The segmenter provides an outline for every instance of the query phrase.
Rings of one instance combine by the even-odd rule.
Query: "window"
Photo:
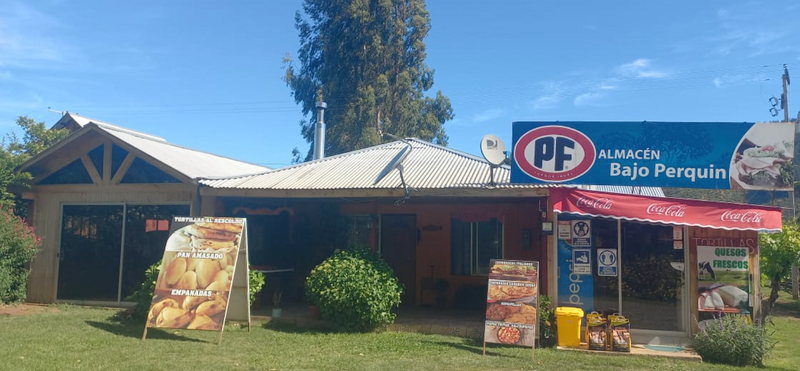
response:
[[[44,178],[39,184],[46,184],[50,185],[57,184],[93,184],[93,181],[80,159],[78,159]]]
[[[499,259],[503,257],[503,224],[496,218],[492,218],[488,221],[470,222],[460,220],[453,218],[451,222],[452,237],[451,242],[452,255],[451,270],[453,275],[487,275],[489,271],[490,259]]]

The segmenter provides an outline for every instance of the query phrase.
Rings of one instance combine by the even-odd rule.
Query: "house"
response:
[[[553,184],[511,184],[509,166],[493,166],[480,157],[417,139],[408,138],[275,170],[174,145],[163,139],[68,113],[54,126],[72,129],[71,136],[20,166],[34,175],[34,188],[25,197],[33,201],[32,224],[45,243],[33,263],[28,300],[47,303],[57,301],[122,305],[140,282],[144,270],[161,257],[171,215],[247,217],[250,264],[280,280],[286,300],[303,300],[302,287],[307,272],[337,249],[359,246],[378,251],[393,269],[404,287],[403,305],[435,305],[437,281],[446,283],[447,306],[484,311],[490,258],[540,261],[540,293],[553,296],[558,305],[581,306],[588,309],[621,311],[629,317],[640,341],[671,337],[688,339],[694,327],[690,318],[721,310],[758,310],[758,231],[780,229],[780,211],[765,207],[663,198],[660,188],[587,186],[569,187]],[[737,254],[735,261],[744,280],[748,304],[736,299],[735,308],[695,305],[720,286],[699,276],[698,265],[719,247]],[[724,210],[737,213],[752,212],[764,216],[749,224],[733,225],[705,220],[700,214]],[[678,220],[642,213],[636,210],[677,204],[686,214],[698,209],[699,214]],[[581,274],[571,258],[575,247],[587,249],[592,261]],[[611,201],[632,205],[619,214],[597,206]],[[610,267],[601,273],[596,262],[601,260]],[[730,289],[732,297],[741,298],[740,292]]]

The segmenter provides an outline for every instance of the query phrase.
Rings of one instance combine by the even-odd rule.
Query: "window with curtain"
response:
[[[451,274],[456,275],[488,275],[490,266],[490,259],[503,259],[503,223],[495,217],[485,221],[465,221],[453,218],[451,222],[452,237],[451,242]]]

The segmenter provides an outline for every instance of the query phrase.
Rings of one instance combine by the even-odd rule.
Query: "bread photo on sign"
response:
[[[243,229],[243,224],[239,223],[220,223],[198,222],[183,227],[174,232],[169,238],[167,242],[167,251],[188,251],[211,252],[228,252],[236,249]]]

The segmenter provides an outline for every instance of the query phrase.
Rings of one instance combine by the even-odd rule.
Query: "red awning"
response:
[[[781,208],[763,206],[681,199],[642,196],[590,191],[566,188],[550,189],[554,212],[604,217],[647,222],[704,227],[708,228],[732,230],[777,231],[782,230]]]

